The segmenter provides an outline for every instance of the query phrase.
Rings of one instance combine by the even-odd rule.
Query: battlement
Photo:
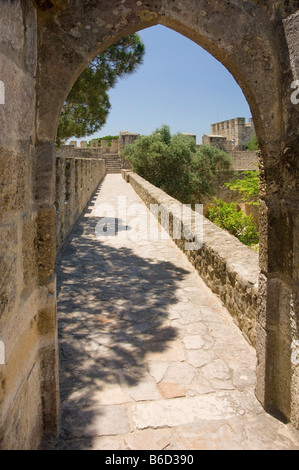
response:
[[[132,143],[140,135],[136,133],[126,132],[120,132],[118,139],[114,139],[111,141],[111,145],[109,145],[109,141],[104,139],[99,144],[97,140],[92,140],[89,146],[87,141],[85,140],[77,142],[76,140],[71,141],[68,145],[61,146],[60,151],[66,152],[75,150],[80,152],[80,155],[82,150],[86,153],[87,152],[91,152],[93,157],[97,156],[101,158],[105,155],[113,155],[117,154],[119,155],[126,145]]]
[[[212,124],[211,127],[211,135],[205,135],[203,138],[203,143],[209,143],[209,139],[213,138],[214,143],[211,145],[216,145],[223,149],[227,151],[236,150],[238,151],[245,150],[248,142],[252,139],[255,134],[255,130],[253,120],[254,119],[250,118],[247,124],[246,119],[241,117],[236,118]],[[222,140],[224,136],[226,140],[225,146]],[[219,138],[217,141],[217,137]]]
[[[95,140],[91,141],[90,145],[88,145],[88,142],[84,140],[79,142],[75,141],[71,141],[69,145],[63,146],[66,147],[70,147],[73,149],[87,149],[98,150],[100,154],[105,153],[118,153],[119,147],[119,139],[113,139],[110,146],[108,140],[102,140],[100,144]]]

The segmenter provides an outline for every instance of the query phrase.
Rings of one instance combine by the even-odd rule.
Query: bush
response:
[[[225,186],[234,191],[238,191],[241,195],[243,201],[250,205],[259,205],[258,199],[259,195],[259,184],[260,180],[258,171],[250,170],[242,171],[243,179],[238,179],[224,184]]]
[[[221,228],[226,230],[233,235],[237,237],[240,241],[246,245],[252,246],[258,244],[259,235],[251,215],[249,216],[243,213],[238,207],[237,203],[226,203],[220,199],[214,198],[214,203],[209,208],[207,217]]]
[[[201,203],[204,196],[215,194],[215,189],[218,179],[218,173],[231,168],[231,160],[230,156],[221,150],[213,146],[203,145],[198,149],[194,140],[192,137],[179,134],[171,136],[169,126],[164,125],[149,136],[140,136],[131,144],[126,146],[121,156],[131,164],[132,170],[173,197],[185,204],[196,204]]]
[[[251,140],[247,142],[246,149],[246,150],[250,151],[254,151],[259,149],[259,145],[258,142],[257,137],[255,134]]]

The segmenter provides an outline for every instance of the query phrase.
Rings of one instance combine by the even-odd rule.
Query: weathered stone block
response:
[[[18,245],[17,228],[17,224],[13,222],[0,225],[0,277],[1,281],[0,294],[0,318],[6,308],[7,311],[11,311],[15,304],[17,293],[17,284],[18,280],[17,275],[17,261],[18,253],[17,249]]]
[[[55,170],[56,164],[56,150],[54,142],[46,142],[41,144],[37,147],[36,156],[36,167],[35,190],[35,197],[39,204],[48,204],[46,205],[54,204],[55,198],[55,180],[56,174]]]
[[[38,275],[37,261],[36,244],[37,233],[36,220],[36,214],[25,214],[23,217],[22,252],[23,254],[23,288],[28,289],[32,283],[36,282]]]
[[[18,141],[27,141],[28,136],[34,136],[35,104],[36,100],[35,89],[35,82],[34,77],[29,74],[11,59],[0,52],[1,75],[1,79],[5,87],[5,104],[0,106],[0,116],[1,132],[0,141],[2,145],[5,145],[12,150]]]
[[[54,207],[41,207],[38,212],[37,217],[37,241],[38,259],[39,277],[39,281],[42,285],[54,272],[54,268],[56,256],[56,212]]]
[[[5,450],[28,450],[37,449],[40,444],[41,433],[43,432],[42,411],[42,404],[39,392],[40,388],[40,378],[39,363],[34,363],[21,388],[16,396],[12,407],[9,411],[4,421],[0,420],[0,449]]]
[[[0,147],[0,167],[1,171],[0,194],[0,208],[1,214],[10,211],[23,209],[30,195],[31,191],[29,187],[28,174],[28,160],[26,163],[26,158],[24,153],[17,153],[14,151],[9,151]]]
[[[283,21],[285,33],[286,33],[286,38],[290,54],[290,59],[292,67],[293,72],[294,80],[299,80],[299,40],[298,36],[299,20],[299,13],[298,11],[291,15]]]
[[[43,402],[43,421],[45,438],[55,438],[58,432],[60,408],[59,389],[58,353],[57,345],[55,343],[51,346],[42,348],[40,352],[40,374],[41,394]]]

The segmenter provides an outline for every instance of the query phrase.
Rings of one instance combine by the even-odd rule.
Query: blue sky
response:
[[[118,135],[121,130],[143,134],[149,134],[163,124],[169,125],[172,134],[179,132],[196,134],[198,145],[202,140],[202,135],[210,133],[210,124],[215,122],[238,117],[245,117],[247,121],[251,114],[248,104],[240,88],[226,68],[203,49],[194,42],[174,31],[162,26],[155,26],[139,32],[146,49],[143,63],[135,74],[129,76],[119,81],[109,93],[111,105],[111,110],[105,126],[98,132],[87,139],[109,135]]]

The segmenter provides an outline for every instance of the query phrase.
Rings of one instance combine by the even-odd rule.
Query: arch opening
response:
[[[110,380],[110,384],[112,388],[115,386],[115,377],[110,378],[111,372],[106,370],[106,371],[103,375],[102,379],[104,380],[104,379],[109,382]],[[135,364],[136,371],[139,367],[139,373],[143,370],[140,364]],[[169,332],[169,337],[173,336],[175,337],[176,336],[176,332],[174,330]],[[85,377],[87,381],[92,377],[92,372],[90,375],[88,371]],[[111,283],[109,288],[112,293],[115,289],[115,286]],[[133,342],[127,334],[127,340],[130,345]],[[138,354],[137,352],[137,356],[141,357],[143,353],[141,353],[140,350]],[[135,293],[136,297],[137,296],[141,293],[137,290]],[[115,362],[119,361],[119,357],[116,358],[114,357]],[[135,260],[136,264],[140,264],[137,258]],[[136,378],[136,386],[137,386],[139,379],[137,380]],[[128,252],[126,256],[132,256]],[[113,257],[114,255],[112,251],[111,252],[111,256]],[[127,376],[126,380],[130,381],[128,377]],[[118,221],[118,224],[121,224],[121,221]],[[169,300],[169,304],[173,303]],[[152,341],[154,340],[154,336],[153,335]],[[136,347],[135,349],[135,355],[136,353]],[[175,285],[174,288],[175,290]],[[166,345],[166,340],[165,343]]]
[[[198,44],[202,46],[223,64],[230,71],[237,82],[240,86],[252,110],[253,118],[255,123],[258,136],[261,143],[261,147],[263,147],[264,127],[265,116],[262,114],[262,110],[258,108],[257,104],[258,102],[256,90],[252,90],[253,81],[251,79],[251,84],[248,83],[248,77],[252,78],[250,74],[246,76],[240,68],[226,52],[217,47],[208,39],[185,26],[180,22],[163,18],[163,19],[157,17],[153,20],[151,25],[162,24],[173,29],[191,39]],[[81,70],[86,64],[86,59],[84,60],[72,75],[71,79],[72,83],[78,75],[78,70]],[[110,38],[107,42],[94,52],[91,54],[92,58],[98,52],[105,49],[112,42]],[[139,26],[125,30],[125,34],[137,31],[146,26],[140,25]],[[64,97],[65,97],[67,89],[64,90]],[[118,39],[121,35],[117,35],[115,39]],[[254,82],[257,86],[257,79]],[[245,63],[241,60],[242,65]],[[146,27],[149,27],[147,22]]]

